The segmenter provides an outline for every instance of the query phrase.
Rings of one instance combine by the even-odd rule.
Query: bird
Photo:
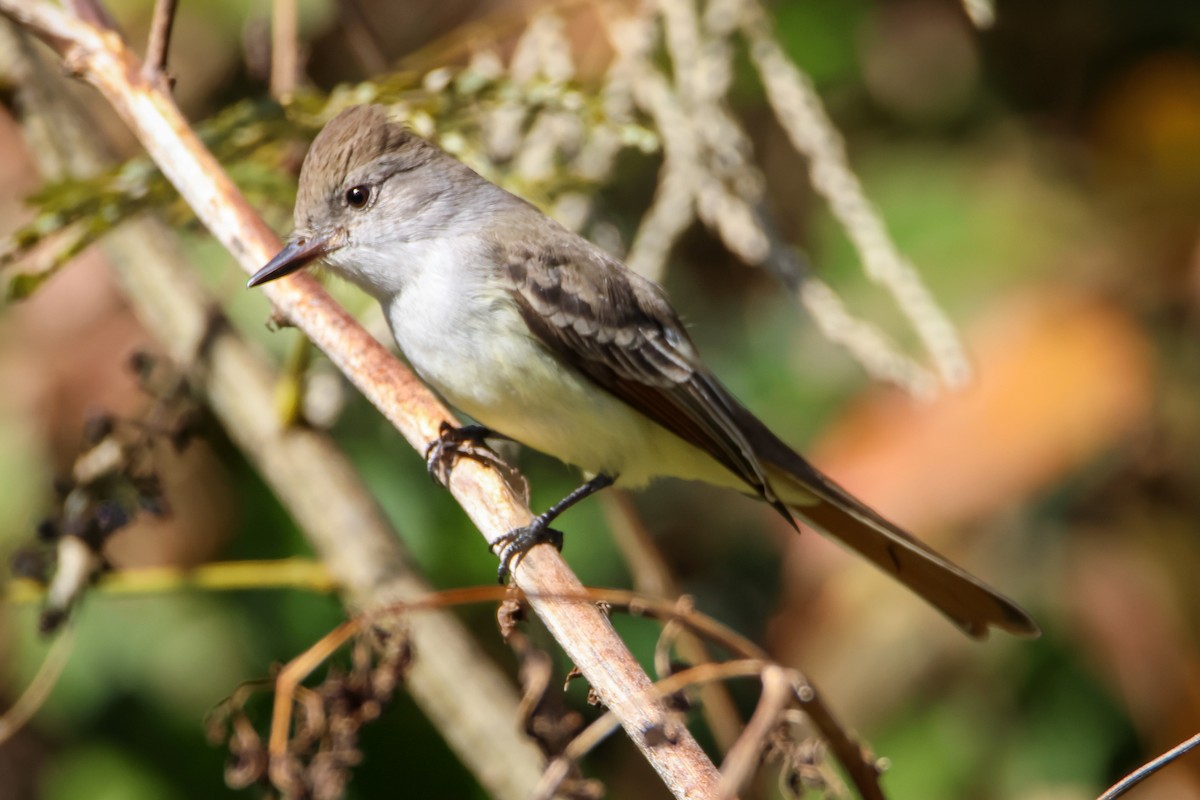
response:
[[[835,538],[919,595],[970,637],[983,639],[993,627],[1020,636],[1038,636],[1038,624],[1020,607],[857,499],[781,440],[725,388],[703,361],[665,291],[580,235],[555,222],[534,205],[496,185],[372,104],[343,109],[315,138],[301,166],[292,233],[283,249],[248,281],[254,287],[318,262],[378,300],[398,346],[417,374],[452,406],[476,420],[479,425],[444,429],[437,452],[467,450],[489,437],[505,437],[579,468],[589,478],[578,489],[502,541],[501,576],[534,544],[562,540],[548,524],[572,504],[609,485],[638,489],[659,476],[695,480],[762,498],[794,526],[798,519]]]

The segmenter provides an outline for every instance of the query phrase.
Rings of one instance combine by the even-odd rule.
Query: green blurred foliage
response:
[[[859,0],[844,2],[837,0],[816,0],[812,2],[792,3],[779,3],[773,11],[780,42],[789,56],[819,86],[824,87],[852,82],[859,73],[860,67],[857,55],[857,37],[870,10],[870,4]]]

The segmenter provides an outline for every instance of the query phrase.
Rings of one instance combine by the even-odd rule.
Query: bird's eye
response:
[[[361,185],[357,185],[347,190],[345,196],[346,201],[349,206],[356,209],[360,209],[366,206],[370,195],[369,187]]]

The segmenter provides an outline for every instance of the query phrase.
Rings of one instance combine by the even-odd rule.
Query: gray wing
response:
[[[786,500],[806,519],[839,539],[924,597],[973,637],[982,638],[991,625],[1022,635],[1038,635],[1037,625],[1023,610],[851,496],[798,455],[730,395],[700,363],[696,350],[661,290],[584,241],[562,231],[551,247],[507,249],[500,258],[522,317],[536,337],[574,368],[623,401],[719,461],[775,507],[794,526],[794,520],[767,476],[775,476]]]
[[[738,420],[746,411],[701,364],[694,346],[661,289],[586,242],[564,231],[551,245],[537,248],[511,247],[498,258],[511,282],[512,294],[527,325],[541,342],[605,390],[722,463],[791,521],[791,516],[772,490],[762,465]]]

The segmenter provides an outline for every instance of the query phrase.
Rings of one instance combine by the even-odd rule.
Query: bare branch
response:
[[[655,683],[651,689],[666,697],[687,687],[702,687],[717,681],[761,675],[765,668],[772,665],[766,653],[751,641],[709,617],[682,607],[677,603],[646,597],[627,590],[588,588],[584,594],[573,597],[566,595],[555,598],[561,602],[582,601],[628,607],[631,612],[661,620],[679,622],[688,630],[739,657],[736,661],[701,664],[673,674]],[[828,745],[835,758],[842,764],[854,785],[865,800],[883,800],[884,795],[879,785],[879,763],[838,722],[812,685],[797,670],[789,669],[787,674],[798,705]],[[550,764],[538,785],[535,797],[547,796],[567,773],[569,767],[608,735],[617,723],[611,710],[591,724],[565,749],[562,756]]]
[[[658,549],[650,533],[645,528],[628,496],[618,490],[603,497],[603,507],[608,526],[632,576],[634,587],[637,591],[672,602],[681,596],[682,590]],[[737,709],[725,687],[720,684],[709,684],[700,688],[700,704],[709,727],[721,751],[728,752],[737,739],[742,721]],[[673,640],[676,651],[689,663],[700,664],[711,660],[708,649],[698,637],[690,632],[683,632]]]
[[[534,800],[550,800],[573,765],[605,739],[617,728],[619,720],[610,709],[590,724],[564,749],[563,755],[551,762],[533,794]],[[705,664],[676,673],[653,684],[649,689],[661,698],[692,686],[739,677],[757,677],[769,663],[756,657],[717,664]],[[698,797],[713,798],[719,797],[715,785]]]
[[[346,458],[326,435],[308,428],[281,426],[275,411],[276,371],[222,319],[179,250],[174,235],[157,221],[142,217],[113,232],[104,244],[114,252],[113,265],[127,297],[144,324],[187,371],[230,436],[247,455],[298,522],[352,606],[371,611],[430,594],[430,587],[410,569],[398,536]],[[480,658],[478,645],[452,615],[438,611],[412,619],[407,632],[420,656],[414,664],[406,688],[490,795],[508,800],[524,800],[541,771],[541,758],[535,747],[524,737],[495,735],[516,720],[518,701],[510,680],[489,660]],[[29,139],[42,166],[86,175],[104,166],[91,126],[63,102],[49,78],[34,71],[32,59],[25,58],[17,96],[26,124],[38,131]],[[0,36],[0,52],[16,53],[15,35]],[[8,25],[0,25],[0,34],[8,34]]]
[[[1156,758],[1138,768],[1104,792],[1097,800],[1116,800],[1138,784],[1155,773],[1200,745],[1200,734],[1197,734]]]
[[[361,630],[360,620],[353,619],[344,622],[282,668],[275,679],[275,693],[269,744],[269,750],[273,761],[286,753],[291,717],[291,707],[298,689],[303,681],[337,650]]]
[[[239,591],[290,588],[316,593],[330,593],[347,588],[336,582],[325,563],[314,559],[292,557],[272,560],[247,560],[224,562],[209,562],[195,566],[161,566],[125,568],[98,574],[90,591],[101,594],[124,596],[174,592],[189,588],[206,591]],[[33,579],[17,579],[8,583],[0,597],[0,603],[27,604],[40,601],[47,595],[46,587]]]
[[[281,242],[243,198],[182,117],[170,97],[141,78],[140,64],[118,39],[70,17],[48,2],[0,0],[0,10],[56,44],[74,71],[99,88],[204,223],[247,271],[252,273],[278,251]],[[531,596],[532,606],[676,797],[712,797],[719,777],[715,768],[686,729],[671,742],[652,741],[647,734],[662,728],[667,712],[648,679],[603,614],[591,606],[557,602],[553,597],[577,593],[583,588],[554,549],[540,547],[530,552],[515,571],[515,582]],[[294,276],[263,288],[279,310],[304,331],[420,452],[437,437],[440,424],[450,419],[449,413],[417,379],[326,295],[310,277]],[[490,543],[509,531],[530,524],[533,515],[498,473],[470,460],[461,460],[451,474],[449,488]]]
[[[0,715],[0,746],[23,728],[48,698],[67,664],[74,645],[75,634],[73,627],[68,627],[55,639],[33,679],[13,704]]]
[[[722,778],[718,798],[733,797],[753,775],[758,766],[770,735],[778,723],[786,707],[795,697],[791,672],[781,667],[769,664],[762,672],[763,690],[754,714],[722,765]]]
[[[873,764],[856,751],[855,744],[821,707],[818,714],[813,714],[814,707],[821,706],[815,693],[798,672],[780,667],[760,657],[749,656],[739,660],[701,665],[675,673],[655,683],[652,688],[665,697],[690,687],[699,687],[713,682],[748,677],[765,678],[768,672],[778,672],[772,681],[786,677],[787,696],[783,701],[784,706],[793,699],[797,700],[827,739],[841,762],[846,768],[864,800],[885,800],[878,782],[878,773]],[[571,766],[602,741],[615,729],[617,722],[611,710],[595,720],[564,749],[563,755],[551,762],[532,796],[538,800],[548,800],[569,772]],[[698,630],[712,622],[694,614],[686,619],[689,625],[695,625]],[[772,689],[771,705],[782,712],[775,689],[785,685],[781,683]],[[732,796],[715,794],[723,800]]]
[[[143,75],[147,81],[165,80],[170,82],[166,75],[166,65],[171,34],[176,13],[178,0],[156,0],[143,68]]]

